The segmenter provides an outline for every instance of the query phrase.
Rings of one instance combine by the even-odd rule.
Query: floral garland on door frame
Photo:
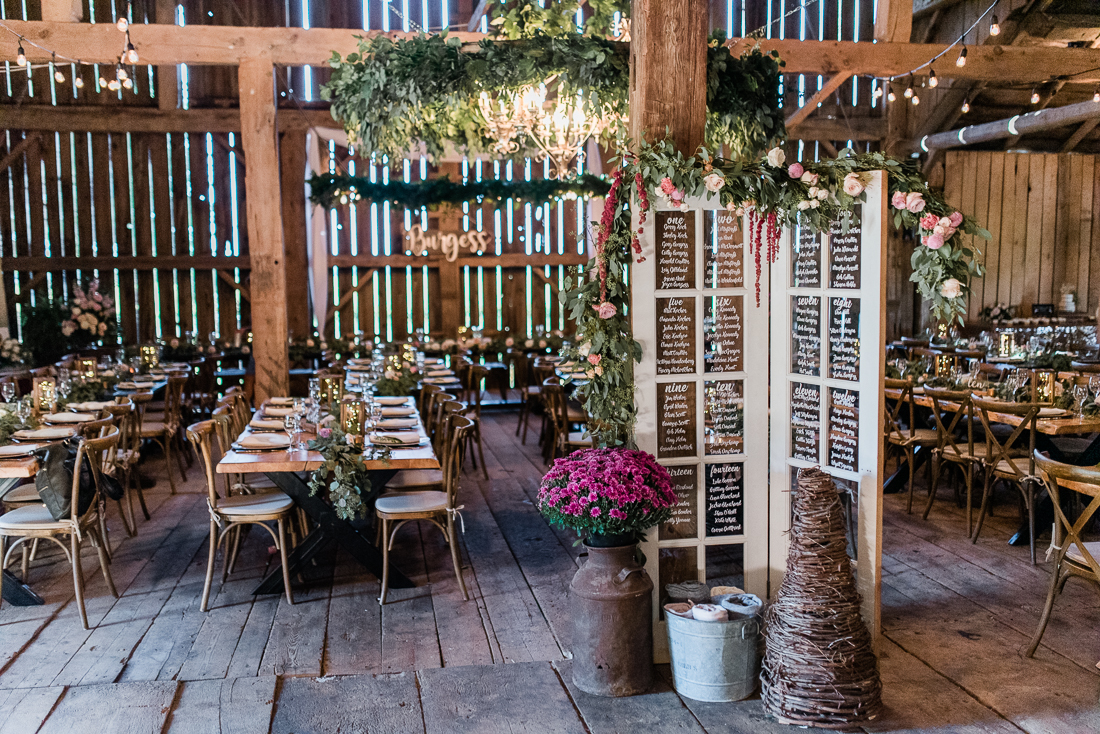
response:
[[[930,189],[914,164],[899,162],[879,152],[859,154],[847,149],[836,159],[786,165],[785,154],[778,146],[760,160],[745,162],[718,158],[702,147],[696,156],[686,157],[666,141],[639,144],[637,153],[621,154],[596,232],[595,255],[582,276],[568,280],[559,297],[578,328],[574,344],[565,356],[588,363],[588,382],[578,388],[578,395],[591,419],[589,426],[598,446],[632,445],[635,419],[633,364],[641,360],[642,350],[631,331],[627,274],[632,260],[645,261],[638,237],[644,230],[654,195],[666,206],[688,210],[690,197],[719,197],[725,209],[748,217],[747,248],[755,259],[757,307],[764,260],[775,262],[782,228],[801,224],[820,234],[838,219],[847,230],[847,217],[856,205],[866,200],[867,173],[881,169],[889,173],[889,199],[895,227],[919,231],[920,240],[911,257],[913,281],[924,299],[930,301],[933,317],[944,323],[962,323],[972,279],[983,275],[983,267],[974,258],[981,253],[961,242],[961,233],[990,239],[990,234],[973,219],[948,204],[940,193]],[[632,229],[630,204],[633,200],[638,214],[638,231]]]

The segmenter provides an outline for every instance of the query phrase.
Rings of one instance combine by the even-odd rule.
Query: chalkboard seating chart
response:
[[[659,540],[694,538],[698,537],[697,502],[698,495],[699,469],[696,464],[690,465],[674,465],[666,467],[672,479],[674,491],[678,499],[672,510],[672,516],[668,522],[661,524],[659,531]]]
[[[854,382],[859,380],[860,342],[860,302],[859,298],[836,297],[829,299],[829,377],[835,379],[849,380]]]
[[[743,520],[744,487],[742,465],[738,463],[718,463],[706,465],[705,476],[706,520],[706,537],[738,535],[744,533]]]
[[[656,339],[656,371],[658,375],[681,374],[693,374],[696,370],[696,314],[694,297],[672,297],[668,298],[657,298]]]
[[[696,395],[696,383],[690,382],[658,383],[657,420],[657,458],[672,458],[695,457],[697,452]]]
[[[859,399],[859,391],[839,388],[829,388],[828,433],[828,465],[833,468],[854,472],[858,471],[858,443],[859,423],[858,419]]]
[[[820,386],[812,384],[793,382],[791,386],[791,458],[812,462],[819,462],[821,398]]]
[[[740,288],[744,286],[743,258],[743,238],[739,223],[739,217],[732,213],[724,211],[705,212],[706,234],[704,253],[704,288]]]
[[[793,240],[793,250],[791,262],[791,286],[798,288],[820,288],[822,284],[822,249],[821,236],[805,225],[799,225],[796,230]]]
[[[657,289],[693,289],[695,285],[695,212],[656,212],[656,247]]]
[[[819,376],[821,361],[821,296],[792,295],[791,300],[791,369],[793,373],[809,376]]]
[[[830,248],[829,273],[830,287],[836,289],[857,289],[861,287],[860,268],[862,240],[862,230],[861,226],[862,206],[857,204],[852,213],[846,213],[830,225]]]
[[[707,381],[704,386],[705,402],[704,407],[705,455],[724,455],[744,453],[744,405],[743,384],[742,380],[725,380],[723,381]]]
[[[704,297],[704,358],[705,372],[734,372],[743,370],[743,340],[742,317],[744,297],[740,295],[719,295]]]

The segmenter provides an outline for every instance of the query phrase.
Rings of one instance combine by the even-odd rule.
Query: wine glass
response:
[[[1080,416],[1083,412],[1084,405],[1089,396],[1089,390],[1088,386],[1081,384],[1075,384],[1072,389],[1072,393],[1074,400],[1074,411]]]
[[[290,442],[287,447],[287,454],[292,453],[297,447],[296,441],[300,430],[300,426],[301,416],[296,412],[290,412],[283,419],[284,430],[288,436]]]
[[[67,400],[72,390],[72,380],[68,376],[63,378],[59,378],[57,385],[57,395],[63,400]]]
[[[14,382],[8,381],[0,385],[0,394],[2,394],[3,398],[6,403],[11,403],[11,402],[15,396],[16,391]]]
[[[32,413],[32,404],[30,396],[26,396],[16,404],[16,414],[22,426],[26,426],[29,419]]]
[[[1100,373],[1092,373],[1089,378],[1089,387],[1094,397],[1100,396]]]

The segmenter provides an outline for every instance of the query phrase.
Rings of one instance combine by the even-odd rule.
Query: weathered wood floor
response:
[[[525,448],[513,437],[514,413],[488,413],[484,427],[489,478],[470,470],[463,489],[463,551],[471,600],[463,604],[443,540],[435,529],[406,529],[394,554],[418,588],[394,591],[384,610],[375,603],[379,584],[334,551],[320,561],[290,607],[282,597],[252,597],[251,590],[271,561],[266,542],[254,534],[244,544],[237,571],[223,587],[216,581],[209,613],[198,611],[206,554],[207,513],[196,470],[180,494],[168,496],[165,482],[149,493],[153,517],[134,539],[125,539],[116,517],[114,575],[121,599],[110,597],[91,554],[85,562],[90,632],[80,629],[68,567],[49,555],[32,566],[31,582],[48,603],[44,607],[0,607],[0,734],[44,732],[194,732],[305,734],[315,732],[778,732],[791,730],[764,718],[758,701],[711,705],[678,698],[664,678],[656,693],[627,700],[602,700],[575,691],[571,684],[567,589],[578,560],[572,537],[545,525],[532,504],[543,467],[532,439]],[[944,491],[928,522],[905,514],[901,496],[887,496],[882,670],[888,714],[869,731],[1099,733],[1100,596],[1072,582],[1061,599],[1036,660],[1021,656],[1039,616],[1049,578],[1046,566],[1031,567],[1026,549],[1006,546],[1016,521],[1014,508],[1001,509],[975,546],[965,540],[965,518]]]

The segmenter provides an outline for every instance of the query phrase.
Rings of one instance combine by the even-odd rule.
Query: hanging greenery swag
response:
[[[442,33],[395,40],[384,36],[360,38],[358,50],[344,58],[333,52],[331,81],[321,89],[323,97],[332,101],[332,117],[343,122],[350,143],[376,156],[399,160],[410,152],[410,142],[421,141],[429,158],[438,159],[449,142],[462,154],[488,154],[493,148],[477,100],[482,92],[494,95],[516,92],[528,86],[547,85],[548,97],[578,98],[585,114],[611,121],[603,133],[603,142],[623,141],[627,135],[629,44],[576,33],[554,36],[538,33],[513,40],[484,39],[474,46]],[[718,32],[709,39],[707,80],[708,103],[707,144],[713,147],[721,145],[753,155],[784,135],[783,116],[779,107],[780,59],[754,48],[740,57],[733,57],[724,45],[725,33]],[[536,154],[534,149],[520,147],[515,158]]]
[[[786,165],[784,151],[774,147],[760,161],[733,161],[714,157],[704,146],[696,156],[686,157],[665,141],[637,146],[637,153],[624,153],[614,174],[596,235],[595,256],[582,275],[569,279],[559,297],[577,326],[577,337],[565,356],[588,363],[588,383],[578,388],[578,396],[592,419],[590,426],[600,446],[632,445],[635,419],[633,364],[642,358],[641,345],[634,340],[630,327],[628,273],[633,257],[640,263],[646,258],[637,235],[643,231],[655,195],[664,206],[687,210],[689,197],[718,197],[724,208],[747,218],[746,246],[756,265],[757,307],[764,259],[774,263],[782,226],[804,225],[821,234],[835,221],[846,222],[856,204],[866,200],[867,172],[886,170],[895,227],[919,231],[920,240],[911,257],[914,272],[911,277],[939,321],[961,323],[972,280],[984,271],[974,258],[979,253],[962,242],[961,234],[991,237],[974,219],[950,207],[940,194],[928,188],[914,163],[896,161],[881,153],[856,154],[846,149],[837,159]],[[631,206],[636,207],[638,231],[631,229]]]

